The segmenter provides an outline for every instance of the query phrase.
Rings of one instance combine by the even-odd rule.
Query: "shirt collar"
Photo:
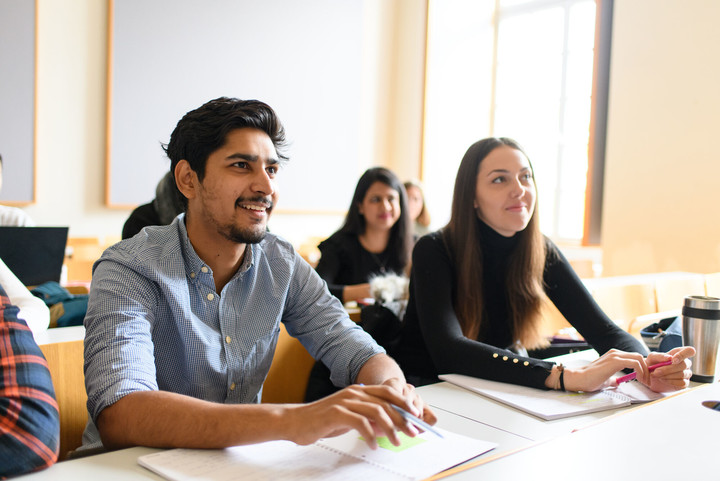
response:
[[[202,272],[203,266],[210,271],[210,267],[198,256],[189,240],[185,223],[185,213],[182,213],[172,222],[176,225],[181,242],[182,250],[182,254],[185,261],[186,276],[190,278],[195,278],[199,272]],[[234,277],[247,271],[254,263],[254,257],[257,251],[253,244],[247,244],[243,261]]]

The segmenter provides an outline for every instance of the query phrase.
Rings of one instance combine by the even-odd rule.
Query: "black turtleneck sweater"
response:
[[[509,317],[508,301],[504,287],[508,261],[517,244],[517,236],[505,238],[479,220],[482,236],[483,260],[483,295],[487,319],[477,339],[471,340],[463,336],[453,305],[456,286],[455,271],[440,232],[432,233],[420,238],[413,251],[409,302],[405,318],[401,342],[393,354],[410,382],[419,385],[436,382],[438,374],[454,373],[541,388],[545,388],[545,381],[554,363],[521,356],[506,348],[514,344]],[[546,237],[547,257],[544,273],[544,285],[546,294],[572,326],[601,354],[612,348],[646,354],[647,350],[639,341],[613,323],[600,309],[558,248]]]

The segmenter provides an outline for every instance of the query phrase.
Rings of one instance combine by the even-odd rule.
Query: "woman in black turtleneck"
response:
[[[646,358],[647,351],[639,341],[615,325],[599,308],[557,247],[540,233],[532,166],[517,142],[504,138],[487,138],[472,145],[464,156],[456,178],[451,219],[445,228],[420,239],[413,250],[409,300],[401,342],[392,353],[403,369],[409,382],[420,385],[436,382],[438,374],[455,373],[541,388],[594,391],[611,382],[613,374],[622,369],[636,369],[640,381],[658,392],[686,388],[691,374],[687,358],[695,354],[691,347],[678,348],[668,353],[652,353]],[[524,355],[525,349],[539,347],[544,340],[538,331],[542,306],[548,299],[602,356],[588,367],[573,369]],[[648,372],[648,366],[670,359],[674,364]]]

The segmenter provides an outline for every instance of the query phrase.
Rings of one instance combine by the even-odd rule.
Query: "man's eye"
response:
[[[248,166],[247,162],[242,161],[240,162],[236,162],[232,164],[233,166],[238,167],[244,169],[246,169]]]
[[[278,173],[279,169],[277,166],[272,166],[267,168],[267,172],[272,175],[274,175]]]

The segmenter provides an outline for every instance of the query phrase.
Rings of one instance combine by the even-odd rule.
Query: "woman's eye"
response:
[[[497,177],[492,180],[492,183],[497,184],[503,183],[505,180],[505,178],[501,176],[499,177]]]

